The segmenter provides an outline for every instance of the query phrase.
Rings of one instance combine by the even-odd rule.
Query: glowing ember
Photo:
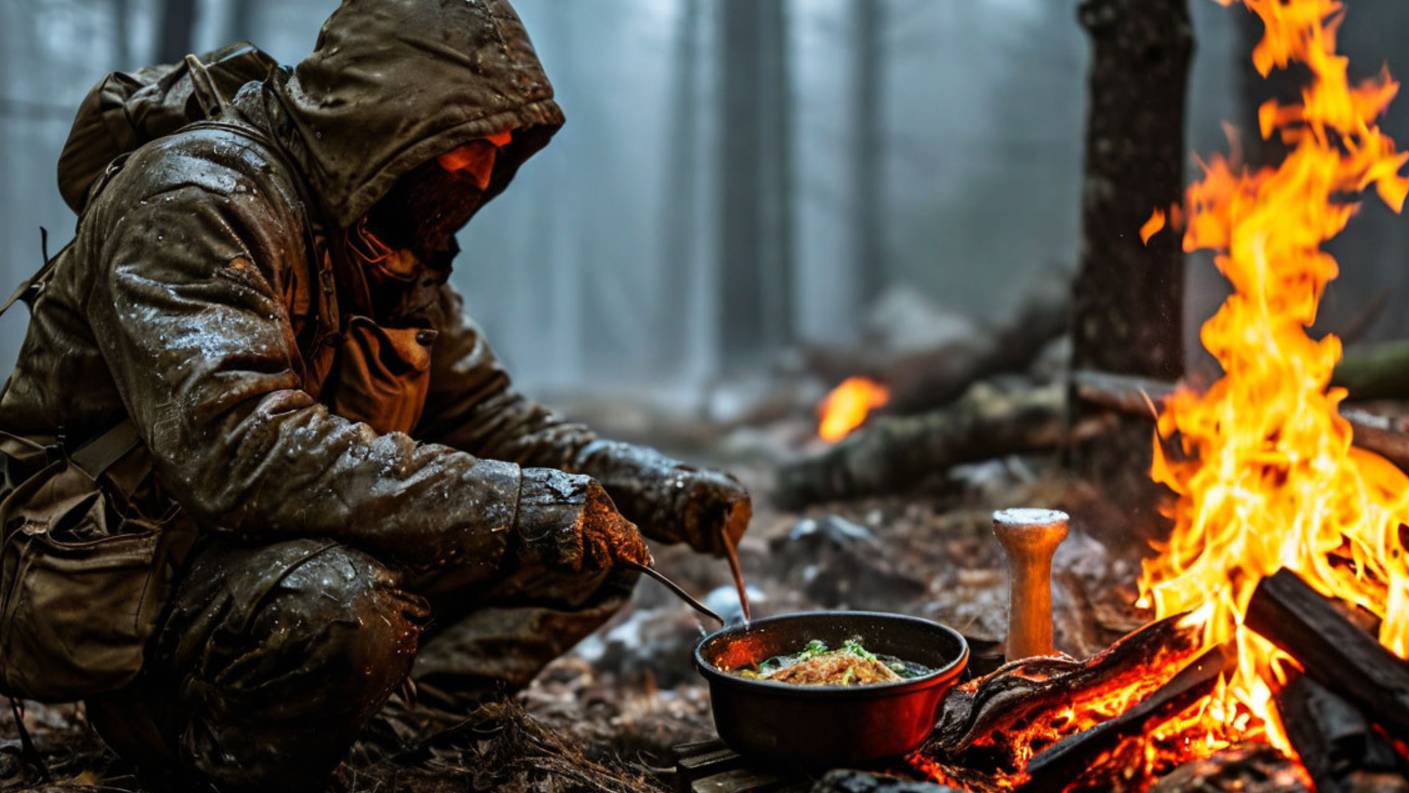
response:
[[[889,390],[883,385],[865,377],[849,377],[830,392],[819,405],[819,417],[818,436],[824,440],[834,442],[843,438],[863,423],[871,411],[886,404],[889,400]]]
[[[1291,150],[1280,166],[1252,172],[1219,156],[1203,165],[1203,178],[1186,192],[1184,250],[1214,250],[1216,265],[1236,291],[1202,328],[1201,342],[1221,363],[1225,377],[1203,393],[1180,390],[1159,417],[1152,477],[1175,491],[1173,535],[1143,567],[1141,600],[1162,616],[1202,607],[1210,609],[1202,630],[1205,647],[1236,638],[1239,667],[1218,695],[1160,730],[1181,732],[1192,747],[1218,748],[1222,736],[1259,737],[1289,752],[1271,697],[1290,658],[1241,626],[1248,601],[1259,580],[1285,565],[1325,595],[1341,598],[1383,618],[1379,640],[1399,656],[1409,655],[1409,555],[1400,542],[1400,525],[1409,522],[1409,478],[1382,458],[1352,447],[1352,429],[1337,411],[1345,391],[1327,386],[1342,350],[1339,338],[1308,336],[1325,285],[1337,275],[1337,262],[1320,247],[1344,228],[1356,209],[1349,199],[1374,186],[1383,201],[1399,212],[1409,187],[1399,171],[1409,155],[1399,153],[1376,124],[1398,87],[1387,73],[1353,87],[1347,79],[1347,59],[1336,54],[1335,34],[1342,16],[1338,0],[1240,0],[1263,21],[1267,33],[1252,55],[1261,75],[1294,62],[1306,65],[1312,77],[1298,105],[1265,104],[1259,113],[1263,137],[1277,135]]]

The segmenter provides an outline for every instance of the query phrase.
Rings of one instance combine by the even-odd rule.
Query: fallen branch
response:
[[[1060,384],[1007,392],[982,382],[968,390],[960,400],[949,406],[917,417],[881,417],[820,454],[781,466],[778,473],[774,499],[785,508],[797,508],[812,503],[900,492],[931,475],[962,463],[1055,447],[1067,436],[1064,394]]]
[[[1174,384],[1158,380],[1084,370],[1073,373],[1072,384],[1076,399],[1122,413],[1153,417],[1153,412],[1163,408],[1164,401],[1177,389]],[[1365,411],[1348,408],[1339,412],[1353,427],[1355,446],[1378,454],[1403,469],[1409,470],[1409,423],[1401,419],[1375,415]]]

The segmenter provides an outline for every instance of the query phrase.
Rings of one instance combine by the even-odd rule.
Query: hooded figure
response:
[[[505,0],[346,0],[322,28],[315,52],[290,72],[247,45],[103,80],[83,103],[59,165],[61,191],[80,216],[75,240],[20,290],[33,315],[18,363],[0,402],[0,692],[39,699],[88,699],[90,720],[113,747],[146,769],[166,769],[224,790],[319,790],[372,714],[408,675],[472,697],[519,688],[623,605],[636,578],[620,562],[651,560],[641,534],[718,555],[742,534],[750,515],[748,496],[732,477],[679,464],[651,450],[601,440],[518,394],[447,282],[456,232],[557,132],[563,118],[521,23]]]

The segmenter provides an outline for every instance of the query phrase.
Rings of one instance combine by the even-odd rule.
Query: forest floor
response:
[[[669,450],[693,461],[726,465],[755,492],[756,517],[740,551],[758,615],[814,608],[858,608],[900,612],[936,619],[959,629],[972,643],[973,667],[982,671],[998,662],[1006,617],[1006,565],[990,530],[992,509],[1011,506],[1054,507],[1072,513],[1074,529],[1055,560],[1054,603],[1057,646],[1075,656],[1086,657],[1142,621],[1131,609],[1140,548],[1127,541],[1114,551],[1092,537],[1110,535],[1122,516],[1090,486],[1070,478],[1045,457],[1010,458],[956,469],[903,496],[818,506],[799,512],[779,511],[766,498],[776,454],[760,452],[808,434],[806,425],[771,429],[776,443],[755,434],[748,443],[698,428],[683,442],[677,432]],[[377,718],[337,777],[337,789],[359,793],[488,790],[575,791],[670,790],[673,745],[713,737],[706,689],[691,665],[691,652],[703,629],[695,615],[653,582],[641,581],[632,605],[574,651],[550,665],[532,686],[504,704],[458,709],[452,692],[421,692],[414,707],[395,697]],[[24,720],[48,766],[49,782],[23,761],[19,739],[8,710],[0,719],[0,791],[137,791],[146,789],[86,726],[81,705],[48,706],[29,703]],[[673,547],[657,551],[658,567],[720,609],[737,608],[726,565]],[[637,422],[627,436],[651,436],[650,421]]]

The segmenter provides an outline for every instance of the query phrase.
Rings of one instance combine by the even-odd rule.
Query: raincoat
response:
[[[410,170],[466,143],[510,131],[482,200],[493,199],[564,120],[520,21],[505,0],[347,0],[323,27],[314,54],[289,71],[245,44],[167,66],[106,77],[82,104],[59,167],[61,193],[81,217],[75,238],[22,293],[33,315],[16,367],[0,399],[0,532],[0,690],[46,700],[88,697],[95,726],[125,755],[189,771],[229,789],[307,789],[335,766],[365,721],[410,669],[428,619],[455,624],[456,663],[433,670],[486,685],[520,686],[624,603],[633,579],[613,568],[613,553],[640,540],[616,507],[652,537],[717,552],[748,523],[748,496],[729,476],[687,467],[648,450],[601,440],[518,393],[447,281],[449,268],[428,263],[385,277],[352,252],[348,232]]]

